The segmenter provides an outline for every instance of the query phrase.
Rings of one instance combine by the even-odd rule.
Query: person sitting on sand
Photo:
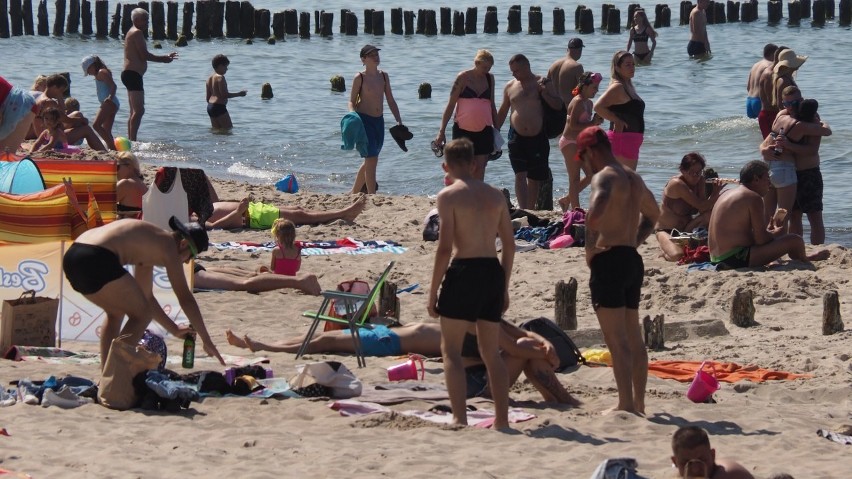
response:
[[[307,224],[321,224],[340,219],[351,222],[362,212],[366,205],[366,197],[361,196],[349,206],[341,209],[325,211],[313,210],[307,210],[297,206],[285,206],[279,207],[274,205],[251,201],[248,197],[238,201],[213,201],[214,210],[212,216],[204,223],[207,229],[223,228],[228,229],[240,228],[263,229],[269,229],[278,218],[287,219],[298,225]]]
[[[516,382],[522,371],[541,394],[545,401],[576,406],[582,404],[566,390],[554,373],[554,369],[560,362],[551,343],[536,333],[524,330],[505,321],[501,321],[501,331],[500,344],[511,384]],[[441,325],[434,323],[413,323],[392,328],[382,325],[373,325],[371,329],[361,328],[360,336],[364,353],[370,356],[397,356],[407,354],[417,354],[432,357],[441,355]],[[487,377],[482,360],[478,356],[475,328],[471,328],[464,342],[469,354],[463,358],[467,380],[467,397],[488,396]],[[308,344],[307,353],[312,354],[335,353],[355,353],[350,331],[346,329],[316,333]],[[255,351],[261,351],[297,353],[304,338],[285,339],[271,344],[251,339],[248,335],[240,336],[229,329],[225,334],[230,345]]]
[[[743,466],[733,460],[716,459],[716,452],[711,447],[707,432],[702,428],[695,426],[682,426],[672,436],[672,452],[671,461],[678,471],[679,478],[733,479],[754,479],[753,475]]]
[[[148,190],[148,188],[141,173],[139,161],[133,153],[125,151],[117,154],[117,159],[116,210],[119,217],[126,218],[140,218],[142,213],[143,197]]]
[[[288,288],[296,289],[310,295],[319,295],[322,289],[316,275],[303,273],[290,276],[281,275],[270,272],[263,267],[256,271],[235,267],[205,267],[197,263],[194,266],[193,284],[195,288],[206,289],[217,289],[233,291],[246,291],[250,293],[256,293]]]
[[[827,249],[808,255],[802,237],[797,235],[783,233],[784,228],[769,220],[764,213],[763,197],[767,194],[770,186],[769,168],[764,161],[750,161],[740,171],[740,187],[730,190],[721,196],[714,207],[710,218],[708,242],[712,263],[730,269],[763,266],[787,254],[791,259],[806,262],[827,259],[830,254]]]
[[[695,151],[687,154],[682,158],[679,169],[680,175],[673,177],[665,186],[662,197],[661,211],[655,232],[663,257],[668,261],[678,262],[684,255],[683,247],[672,240],[672,230],[677,230],[683,232],[690,232],[699,227],[707,227],[712,209],[719,197],[723,184],[716,182],[712,183],[710,196],[706,195],[706,184],[704,173],[706,162],[703,156]]]
[[[36,140],[29,149],[29,153],[62,150],[68,148],[68,140],[62,127],[60,112],[56,107],[49,107],[40,113],[44,128]]]

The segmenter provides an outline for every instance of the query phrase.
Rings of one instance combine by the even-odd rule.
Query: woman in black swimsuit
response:
[[[452,131],[452,139],[467,138],[474,144],[474,160],[476,164],[475,177],[483,181],[488,156],[495,150],[493,126],[497,113],[494,97],[494,78],[490,71],[494,62],[492,54],[487,50],[479,50],[475,56],[473,68],[459,73],[452,87],[449,100],[442,116],[442,122],[434,142],[436,146],[442,148],[446,141],[445,130],[450,117],[455,110],[455,118]]]
[[[629,38],[626,51],[630,51],[631,45],[635,46],[633,53],[636,63],[645,65],[650,64],[656,45],[656,39],[657,33],[650,24],[644,9],[637,9],[634,13],[633,22],[633,26],[629,31]],[[651,42],[651,48],[647,47],[649,39]]]

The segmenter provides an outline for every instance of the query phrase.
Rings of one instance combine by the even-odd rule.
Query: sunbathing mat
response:
[[[361,241],[350,238],[345,238],[340,240],[320,241],[297,241],[297,246],[301,247],[301,255],[306,256],[341,254],[368,254],[385,253],[402,254],[408,249],[393,241]],[[237,249],[246,252],[257,252],[272,251],[276,246],[275,242],[258,243],[254,242],[224,242],[222,243],[211,243],[211,246],[219,250],[226,250]]]
[[[804,374],[797,374],[788,372],[763,369],[753,365],[742,366],[735,363],[725,363],[706,361],[705,370],[709,372],[711,365],[715,370],[715,376],[719,381],[732,383],[744,380],[755,382],[764,382],[770,380],[787,380],[803,378],[812,378],[814,375]],[[682,382],[690,382],[695,378],[695,373],[702,363],[698,361],[650,361],[649,366],[649,373],[662,379],[672,379]]]
[[[448,412],[414,410],[396,411],[376,403],[366,402],[352,399],[332,401],[328,406],[332,409],[337,411],[343,416],[354,416],[378,413],[394,412],[408,416],[416,417],[431,422],[448,425],[452,423],[452,414]],[[488,428],[494,423],[494,412],[490,410],[481,409],[473,411],[467,411],[468,425],[479,428]],[[509,422],[516,423],[531,420],[537,416],[516,408],[509,408]]]

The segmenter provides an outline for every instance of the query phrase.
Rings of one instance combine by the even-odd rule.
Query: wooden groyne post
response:
[[[579,33],[583,34],[587,34],[594,33],[594,21],[592,9],[584,7],[580,12],[580,24]]]
[[[576,295],[578,284],[577,280],[571,276],[567,283],[561,280],[556,283],[555,290],[555,321],[558,326],[564,330],[577,330]]]
[[[486,10],[484,22],[484,33],[488,33],[493,34],[498,33],[498,23],[497,10],[496,6],[488,6]]]
[[[540,6],[530,6],[528,12],[528,33],[532,35],[539,35],[543,34],[543,15]]]
[[[753,301],[754,295],[752,291],[746,289],[738,288],[735,293],[732,299],[732,305],[730,313],[730,319],[733,324],[740,327],[749,327],[757,324],[754,319],[755,311]]]
[[[512,5],[509,10],[507,19],[508,21],[508,26],[507,33],[519,33],[522,31],[521,16],[521,9],[520,5]]]
[[[555,7],[553,11],[553,28],[552,30],[553,34],[561,35],[565,33],[565,13],[563,9],[559,7]]]
[[[617,8],[609,8],[607,14],[608,15],[606,32],[610,34],[619,34],[621,30],[620,21],[620,10]]]
[[[823,313],[822,330],[822,335],[829,335],[843,331],[844,325],[841,318],[839,296],[837,290],[825,293],[823,300],[824,309]]]

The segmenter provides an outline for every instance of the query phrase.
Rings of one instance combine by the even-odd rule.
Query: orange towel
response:
[[[762,382],[770,380],[786,380],[802,378],[810,378],[814,376],[807,374],[797,374],[788,372],[763,369],[753,365],[742,366],[735,363],[723,363],[707,361],[705,371],[710,371],[711,365],[715,370],[717,379],[722,382],[734,383],[743,380],[748,380],[754,382]],[[649,366],[649,373],[663,379],[672,379],[682,382],[691,382],[695,376],[695,372],[701,366],[701,361],[650,361]]]

